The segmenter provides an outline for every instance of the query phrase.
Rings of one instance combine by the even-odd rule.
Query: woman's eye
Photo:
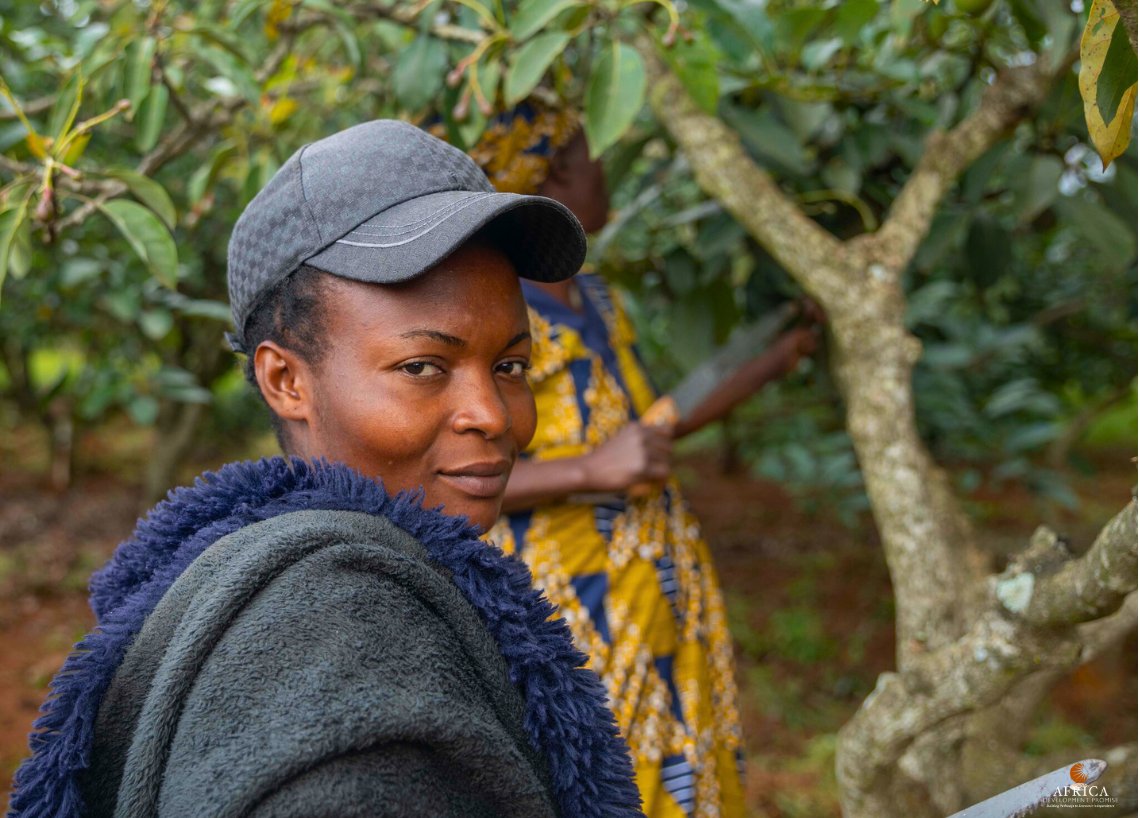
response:
[[[404,372],[414,376],[428,376],[437,374],[443,371],[440,367],[429,362],[419,361],[414,361],[402,365],[401,368]]]
[[[497,368],[500,373],[505,374],[511,377],[522,378],[530,367],[529,362],[518,360],[514,361],[506,361],[499,364]]]

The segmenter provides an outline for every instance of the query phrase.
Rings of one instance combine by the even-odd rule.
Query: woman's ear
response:
[[[254,369],[259,388],[271,410],[284,421],[307,422],[310,418],[313,400],[312,381],[312,370],[309,364],[294,351],[287,349],[272,341],[263,341],[256,349],[254,355]]]

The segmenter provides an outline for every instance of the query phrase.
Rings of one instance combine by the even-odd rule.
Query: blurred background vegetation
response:
[[[812,218],[842,240],[877,229],[933,133],[962,121],[1000,70],[1038,59],[1071,60],[1088,13],[1079,0],[888,0],[699,0],[632,3],[627,0],[465,0],[390,4],[323,0],[49,0],[0,2],[0,459],[0,485],[49,487],[73,504],[87,479],[112,474],[130,489],[129,499],[88,491],[117,522],[207,465],[274,450],[266,416],[226,348],[225,252],[229,230],[245,203],[301,144],[369,118],[390,117],[441,123],[461,146],[475,141],[494,108],[536,94],[580,106],[594,152],[605,157],[615,217],[591,247],[591,262],[625,289],[657,386],[667,389],[738,327],[803,294],[779,264],[697,182],[687,160],[646,105],[645,53],[664,59],[699,106],[730,125],[748,152]],[[913,386],[920,434],[977,516],[1001,528],[1012,513],[1057,520],[1111,514],[1091,482],[1104,459],[1127,460],[1137,443],[1136,140],[1106,168],[1090,144],[1075,67],[952,186],[904,277],[908,329],[923,342]],[[766,478],[780,490],[752,488],[764,513],[707,504],[711,534],[726,577],[756,542],[742,576],[775,573],[773,594],[761,604],[728,578],[748,689],[762,733],[796,732],[796,751],[778,767],[784,780],[808,785],[753,802],[789,815],[835,814],[834,783],[825,786],[838,726],[873,683],[874,675],[840,668],[890,665],[890,590],[867,516],[868,503],[825,351],[687,444],[689,476],[731,492],[744,482],[715,482],[724,473]],[[35,561],[32,517],[51,517],[47,501],[18,493],[0,552],[0,575]],[[21,590],[80,589],[96,558],[80,550]],[[845,595],[844,575],[868,571],[861,622],[833,622],[819,600]],[[1042,748],[1072,741],[1074,728],[1054,712],[1033,735]],[[796,499],[805,516],[783,517],[786,497]],[[1135,83],[1134,48],[1121,74]],[[843,540],[855,550],[815,548]]]
[[[151,499],[177,480],[179,465],[203,446],[221,450],[265,431],[265,420],[219,340],[229,320],[224,287],[226,236],[242,206],[291,152],[305,142],[363,119],[390,116],[433,118],[441,111],[460,141],[471,141],[487,121],[479,106],[530,90],[514,71],[528,49],[492,43],[453,89],[447,76],[473,49],[446,30],[479,18],[480,3],[422,4],[418,15],[374,5],[304,2],[69,3],[0,3],[0,72],[39,137],[32,139],[10,103],[0,109],[5,228],[26,203],[13,236],[0,308],[0,389],[7,419],[41,423],[58,486],[66,483],[83,432],[118,417],[155,432],[146,492]],[[1080,440],[1129,446],[1136,438],[1136,147],[1105,169],[1088,143],[1075,71],[1052,90],[1046,104],[973,165],[945,202],[907,274],[908,326],[924,343],[915,383],[921,431],[940,459],[960,464],[963,489],[987,480],[1027,482],[1052,503],[1073,504],[1062,474]],[[700,0],[691,4],[671,56],[684,78],[734,127],[751,155],[817,220],[842,239],[876,227],[933,128],[952,125],[972,106],[994,69],[1043,44],[1069,43],[1081,16],[1045,0],[934,5],[915,0],[751,4]],[[624,122],[607,123],[620,140],[605,153],[617,214],[592,251],[596,264],[631,293],[650,367],[666,388],[742,321],[753,320],[799,292],[786,273],[706,194],[637,96]],[[729,458],[783,483],[805,498],[826,496],[854,514],[866,506],[827,368],[816,364],[757,398],[730,423]],[[610,43],[667,28],[628,3],[529,3],[548,13],[523,25],[549,38],[534,80],[581,104]],[[52,173],[54,198],[43,199],[42,142],[74,136]],[[110,111],[124,98],[131,107],[80,133],[74,125]]]

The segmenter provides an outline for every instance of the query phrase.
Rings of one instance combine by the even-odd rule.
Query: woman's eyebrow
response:
[[[520,333],[515,336],[505,345],[504,349],[508,349],[523,341],[531,338],[531,334],[529,330]]]
[[[451,346],[462,347],[466,346],[466,342],[460,338],[441,331],[428,329],[414,329],[400,334],[400,337],[405,339],[426,337]]]

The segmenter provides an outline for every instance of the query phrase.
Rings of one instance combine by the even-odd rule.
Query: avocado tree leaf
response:
[[[1119,14],[1111,0],[1093,0],[1086,27],[1081,39],[1080,50],[1081,68],[1078,82],[1084,106],[1086,122],[1093,145],[1100,156],[1105,168],[1126,150],[1131,140],[1131,124],[1136,102],[1136,56],[1127,41],[1113,48],[1113,42],[1117,39],[1116,30],[1123,29]],[[1131,57],[1131,74],[1127,73],[1129,67],[1118,64],[1127,61],[1122,52],[1127,52]],[[1112,111],[1107,117],[1101,106]],[[1111,102],[1118,100],[1115,109],[1111,109]],[[1117,64],[1109,65],[1110,55]]]
[[[424,33],[419,36],[402,51],[397,59],[392,78],[396,97],[405,110],[417,111],[426,106],[442,87],[448,60],[446,48],[443,42]]]
[[[1031,221],[1052,204],[1059,194],[1059,183],[1064,170],[1064,164],[1058,157],[1047,155],[1033,156],[1027,173],[1023,173],[1013,180],[1014,197],[1013,208],[1019,223],[1027,223]]]
[[[505,81],[505,97],[507,105],[514,105],[526,98],[542,78],[546,70],[553,61],[565,48],[571,38],[569,33],[553,31],[544,33],[530,40],[512,55]]]
[[[138,125],[135,134],[135,143],[139,150],[145,152],[151,150],[157,143],[166,114],[169,98],[169,91],[165,85],[156,85],[144,101],[137,121]]]
[[[478,63],[477,82],[483,97],[493,105],[497,97],[497,90],[501,77],[501,69],[502,63],[496,60]],[[477,143],[487,125],[488,118],[479,105],[471,106],[465,121],[458,123],[458,127],[463,145],[472,146]]]
[[[717,72],[718,50],[709,36],[702,30],[696,30],[690,39],[683,38],[668,46],[657,40],[659,51],[697,106],[709,114],[715,115],[720,94],[719,77]]]
[[[132,170],[121,168],[114,168],[105,171],[105,175],[118,180],[126,184],[133,195],[155,212],[169,229],[173,230],[175,226],[177,217],[175,207],[169,195],[160,183]]]
[[[30,238],[28,234],[27,199],[18,202],[12,207],[0,213],[0,290],[10,268],[14,277],[19,277],[27,272],[26,261],[30,247]]]
[[[566,10],[586,5],[578,0],[524,0],[519,6],[517,12],[511,20],[509,28],[511,35],[516,42],[521,42],[537,33],[558,16]]]
[[[127,67],[126,86],[126,97],[132,103],[127,115],[128,120],[133,119],[150,90],[153,59],[155,54],[157,43],[154,37],[142,37],[136,44]]]
[[[126,199],[115,199],[100,205],[100,209],[126,239],[136,253],[159,282],[172,289],[176,288],[178,260],[177,248],[171,234],[155,214],[147,207]]]
[[[585,101],[585,130],[592,158],[596,158],[617,141],[632,123],[640,110],[644,101],[646,88],[646,75],[642,59],[635,49],[615,39],[599,53],[592,66]]]
[[[1097,84],[1097,106],[1102,119],[1108,122],[1113,118],[1127,89],[1136,83],[1137,71],[1137,55],[1133,52],[1123,23],[1119,23],[1113,28],[1111,37]]]

